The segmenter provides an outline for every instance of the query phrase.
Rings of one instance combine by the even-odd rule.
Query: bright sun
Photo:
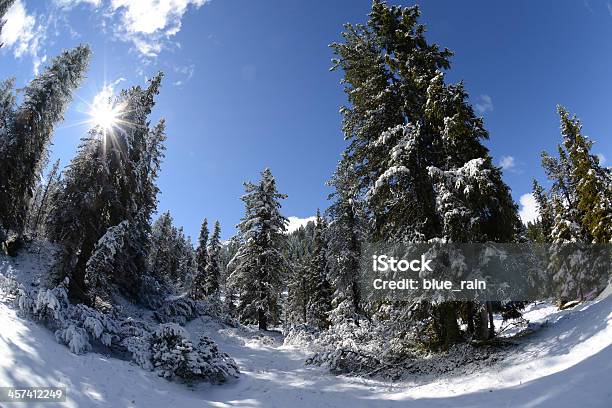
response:
[[[90,106],[89,114],[91,123],[95,126],[99,126],[105,131],[109,131],[116,127],[120,120],[120,116],[122,112],[121,106],[112,102],[112,88],[106,85],[94,98]]]

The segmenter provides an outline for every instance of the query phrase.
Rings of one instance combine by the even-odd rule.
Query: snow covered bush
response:
[[[220,353],[214,341],[203,335],[195,347],[191,341],[185,329],[174,323],[166,323],[159,325],[151,337],[151,356],[155,372],[160,376],[167,378],[179,377],[187,381],[206,380],[214,383],[225,382],[229,377],[238,377],[239,371],[234,360],[224,353]]]
[[[183,323],[200,315],[209,315],[212,319],[222,320],[219,304],[214,305],[207,302],[198,302],[185,298],[177,298],[167,301],[154,317],[164,322],[156,327],[145,320],[130,318],[119,319],[114,313],[104,313],[83,304],[71,304],[68,299],[67,291],[68,279],[54,289],[47,289],[29,293],[19,288],[18,307],[22,315],[42,323],[54,331],[57,342],[66,345],[74,354],[83,354],[93,349],[103,348],[120,357],[127,352],[135,363],[147,370],[153,370],[159,375],[166,378],[178,377],[189,382],[197,381],[224,382],[229,378],[238,376],[239,370],[234,360],[228,355],[219,351],[213,340],[203,335],[195,345],[190,339],[186,330],[174,322],[179,321]]]
[[[78,354],[83,354],[91,349],[91,345],[89,341],[89,336],[83,328],[75,326],[74,324],[71,324],[64,329],[57,330],[55,333],[56,340],[68,346],[71,352]]]
[[[152,361],[150,335],[148,334],[141,336],[130,336],[123,339],[121,345],[127,349],[131,354],[132,360],[138,365],[144,369],[150,371],[154,369]]]
[[[98,342],[103,346],[110,347],[112,342],[119,339],[119,326],[116,320],[109,315],[100,312],[83,304],[74,305],[69,302],[66,288],[69,283],[66,279],[62,284],[52,289],[43,289],[32,295],[21,289],[18,304],[20,314],[41,322],[46,326],[55,331],[55,335],[58,342],[65,344],[76,354],[81,354],[89,351],[92,347],[91,341]]]
[[[155,319],[161,323],[176,323],[183,325],[187,322],[194,319],[199,316],[208,316],[218,321],[234,326],[238,323],[225,312],[223,306],[219,300],[214,298],[209,300],[195,300],[185,297],[175,297],[167,298],[160,307],[155,310],[154,315]]]
[[[165,301],[155,312],[154,317],[161,323],[173,323],[184,324],[188,321],[196,317],[197,311],[196,302],[188,298],[180,297],[176,297]]]
[[[119,324],[111,315],[100,312],[92,308],[82,304],[70,306],[68,315],[69,319],[77,324],[81,327],[91,336],[92,340],[98,340],[103,346],[110,347],[112,342],[119,339]]]
[[[19,295],[20,285],[17,281],[10,267],[0,270],[0,301],[12,302],[12,301],[16,300]]]
[[[66,317],[65,313],[69,306],[69,302],[66,288],[69,282],[66,279],[62,284],[52,289],[42,289],[34,295],[29,293],[21,288],[17,302],[20,314],[26,317],[30,317],[43,323],[51,328],[63,328]]]

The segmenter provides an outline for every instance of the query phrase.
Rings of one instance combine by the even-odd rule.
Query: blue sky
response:
[[[83,41],[91,44],[94,54],[88,77],[54,136],[51,156],[67,164],[88,127],[75,124],[87,119],[87,106],[106,83],[114,84],[115,90],[142,82],[160,69],[168,74],[152,118],[166,117],[168,126],[167,151],[160,178],[160,211],[171,210],[176,222],[195,238],[202,218],[219,219],[227,239],[242,215],[242,181],[255,180],[263,167],[270,167],[277,178],[280,190],[290,196],[282,205],[285,216],[306,217],[313,215],[317,207],[326,208],[329,190],[325,185],[344,146],[338,109],[345,101],[338,74],[329,72],[331,53],[328,44],[338,39],[344,22],[364,22],[371,3],[366,0],[302,1],[204,0],[63,0],[47,1],[17,0],[2,35],[5,45],[1,50],[0,78],[15,76],[21,87],[54,55]],[[487,1],[446,2],[422,1],[422,20],[428,27],[428,38],[456,52],[446,78],[451,81],[464,80],[474,106],[481,112],[492,139],[487,143],[497,163],[505,167],[504,176],[517,202],[531,190],[531,178],[543,178],[538,155],[544,149],[551,151],[560,139],[555,104],[563,104],[582,118],[585,132],[597,141],[594,151],[612,163],[612,102],[612,3],[607,1],[524,1],[503,4]]]

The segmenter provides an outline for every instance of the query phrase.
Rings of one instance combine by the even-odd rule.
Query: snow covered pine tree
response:
[[[445,85],[443,70],[449,68],[451,52],[426,41],[424,26],[418,23],[420,8],[389,6],[380,0],[374,0],[367,25],[345,25],[344,42],[331,44],[335,53],[334,68],[344,70],[344,85],[351,106],[342,108],[344,134],[349,143],[344,160],[355,170],[355,190],[364,201],[372,228],[371,239],[389,242],[514,242],[522,230],[516,207],[498,169],[493,164],[488,151],[481,141],[488,138],[482,119],[475,116],[462,84]],[[458,324],[458,304],[445,301],[431,309],[437,339],[435,343],[447,346],[462,340]],[[449,186],[450,179],[460,174],[464,184],[473,187],[465,191]],[[407,314],[399,313],[399,322],[409,319]],[[398,311],[407,310],[406,305],[398,305]]]
[[[604,288],[607,282],[601,282],[595,272],[609,264],[609,257],[606,253],[595,255],[592,245],[612,243],[612,171],[600,165],[598,157],[591,154],[593,142],[582,134],[582,125],[576,117],[572,117],[564,107],[558,107],[563,141],[558,147],[558,159],[542,152],[542,165],[548,178],[553,183],[547,193],[534,179],[534,193],[541,218],[538,226],[544,242],[553,243],[549,265],[561,304],[568,300],[578,299],[582,300],[590,291]]]
[[[219,258],[221,249],[221,229],[219,221],[216,221],[214,225],[213,233],[209,241],[207,250],[208,256],[208,261],[205,270],[205,285],[206,295],[215,299],[219,299],[220,292],[219,294],[221,274],[219,262]]]
[[[288,220],[280,214],[280,199],[285,199],[286,195],[277,193],[276,182],[270,170],[266,168],[262,173],[260,182],[256,184],[250,183],[245,183],[246,194],[241,198],[245,205],[245,214],[238,226],[242,237],[242,244],[237,253],[231,261],[228,267],[231,271],[229,278],[229,283],[239,293],[238,314],[241,321],[245,323],[257,323],[260,330],[267,330],[269,324],[277,323],[279,316],[279,297],[287,264],[282,252],[282,247],[286,238],[284,234]]]
[[[327,255],[327,239],[326,235],[327,225],[324,219],[322,218],[319,210],[317,210],[313,246],[313,250],[310,261],[306,268],[306,279],[307,319],[308,324],[320,330],[328,329],[329,325],[329,315],[333,293],[329,279],[329,271]]]
[[[196,250],[196,274],[193,281],[190,293],[192,298],[197,300],[200,299],[204,299],[206,295],[206,268],[208,261],[208,237],[209,239],[208,221],[206,217],[202,223],[198,240],[198,246]]]
[[[74,49],[65,51],[55,58],[48,67],[25,87],[23,101],[19,107],[15,107],[15,99],[12,93],[12,81],[4,81],[0,87],[0,179],[0,229],[11,230],[19,235],[23,233],[27,209],[43,164],[47,156],[47,151],[55,124],[61,120],[64,112],[72,98],[72,94],[82,81],[89,63],[91,51],[87,45],[80,45]]]

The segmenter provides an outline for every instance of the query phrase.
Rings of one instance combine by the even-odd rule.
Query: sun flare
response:
[[[99,126],[105,132],[113,130],[118,125],[122,111],[122,106],[118,104],[114,103],[112,88],[109,86],[105,86],[94,98],[90,106],[89,114],[91,123],[95,126]]]

